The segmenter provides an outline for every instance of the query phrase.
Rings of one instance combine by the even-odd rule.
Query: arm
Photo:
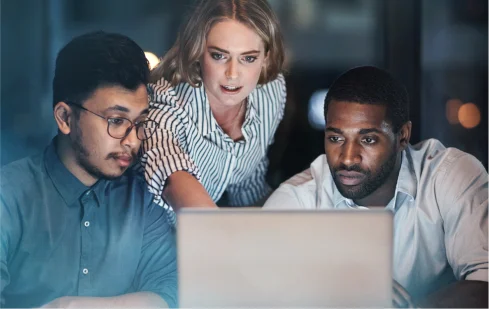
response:
[[[176,242],[174,232],[168,220],[168,216],[165,209],[153,203],[149,203],[142,211],[144,215],[144,229],[142,235],[141,253],[137,269],[131,287],[127,288],[129,293],[111,297],[84,297],[68,296],[57,298],[42,307],[64,307],[68,308],[93,307],[101,308],[110,307],[126,307],[130,308],[155,307],[170,307],[172,308],[177,306],[177,277],[176,254]],[[148,196],[147,200],[150,200],[149,193],[145,192]]]
[[[150,190],[155,196],[155,203],[162,205],[165,201],[176,210],[182,207],[193,207],[197,206],[210,207],[216,207],[205,189],[199,181],[200,177],[196,165],[185,150],[186,136],[185,132],[189,117],[185,111],[178,107],[174,107],[164,102],[172,101],[168,89],[152,84],[150,91],[152,98],[161,103],[151,103],[149,118],[159,124],[159,128],[151,138],[143,142],[141,163],[144,168],[145,178]]]
[[[488,252],[487,248],[488,238],[488,175],[481,163],[471,155],[463,154],[455,158],[450,166],[436,176],[435,185],[435,192],[444,224],[447,259],[451,266],[458,282],[433,293],[423,300],[419,300],[420,304],[448,306],[453,304],[457,307],[475,307],[479,304],[487,304],[488,294],[487,284],[488,276]]]
[[[14,221],[12,219],[12,214],[7,207],[4,201],[3,196],[0,196],[0,259],[0,307],[4,307],[6,301],[4,297],[3,291],[10,283],[10,275],[7,262],[8,258],[9,250],[9,245],[11,241],[11,225]]]
[[[419,307],[432,308],[446,308],[450,307],[455,308],[488,308],[488,283],[483,281],[467,280],[458,281],[429,295],[429,296],[417,302]]]
[[[167,213],[164,209],[153,203],[151,203],[147,209],[145,216],[145,228],[144,232],[141,256],[136,274],[133,283],[133,290],[139,292],[151,292],[160,296],[172,308],[177,306],[177,277],[176,242],[175,231],[169,222]]]
[[[58,298],[41,307],[43,308],[137,308],[168,308],[168,306],[164,300],[157,294],[149,292],[138,292],[112,297],[85,297],[67,296]]]
[[[167,184],[163,192],[163,197],[176,211],[181,208],[190,207],[217,208],[217,207],[201,183],[192,175],[184,171],[177,171],[168,177]]]

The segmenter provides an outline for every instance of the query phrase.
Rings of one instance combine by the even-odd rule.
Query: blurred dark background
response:
[[[284,120],[276,136],[276,142],[270,151],[269,181],[274,186],[306,168],[312,160],[323,152],[323,100],[328,87],[339,74],[355,66],[372,65],[387,69],[406,85],[410,94],[413,126],[412,144],[430,137],[439,139],[447,146],[457,147],[474,155],[488,168],[488,0],[268,0],[281,20],[287,48],[287,72],[288,102]],[[56,133],[56,126],[52,116],[51,87],[56,52],[74,36],[93,30],[103,30],[122,33],[131,37],[145,50],[160,57],[167,51],[173,42],[184,13],[194,1],[186,0],[1,0],[1,152],[0,161],[2,165],[42,150]]]

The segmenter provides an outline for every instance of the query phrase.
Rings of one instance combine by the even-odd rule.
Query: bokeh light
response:
[[[458,114],[458,112],[463,103],[460,99],[453,98],[453,99],[448,100],[446,104],[446,115],[447,119],[450,124],[454,125],[459,123]]]
[[[314,129],[321,130],[325,129],[324,106],[324,101],[326,96],[329,89],[321,89],[314,92],[311,97],[309,101],[308,112],[308,117],[309,123]]]
[[[463,127],[468,129],[476,127],[480,122],[481,120],[481,114],[479,108],[473,103],[466,103],[461,106],[458,111],[458,119],[460,123]]]
[[[145,55],[149,63],[150,69],[153,69],[159,62],[160,61],[158,57],[154,54],[150,52],[144,52]]]

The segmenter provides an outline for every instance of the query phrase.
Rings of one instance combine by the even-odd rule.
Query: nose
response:
[[[360,152],[361,147],[358,143],[351,141],[349,142],[345,142],[342,148],[341,159],[341,163],[342,163],[346,166],[350,166],[361,163],[361,150]]]
[[[233,59],[228,62],[226,70],[226,78],[230,80],[237,79],[239,75],[239,69],[238,65],[239,65],[236,60]]]
[[[129,131],[125,137],[121,140],[121,144],[132,153],[133,152],[139,150],[140,145],[141,141],[137,138],[137,127],[135,126],[130,126],[132,127],[128,128]]]

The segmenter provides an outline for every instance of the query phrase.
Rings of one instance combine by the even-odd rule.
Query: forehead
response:
[[[209,46],[214,46],[233,52],[244,52],[252,50],[260,50],[264,49],[264,43],[260,36],[252,29],[240,22],[233,20],[228,19],[219,22],[212,26],[207,36],[206,45]]]
[[[132,91],[119,86],[108,86],[97,88],[89,99],[85,101],[85,107],[93,107],[100,111],[116,105],[127,108],[131,112],[140,112],[148,107],[148,93],[145,85],[140,85],[136,90]]]
[[[371,128],[390,129],[391,127],[386,118],[387,114],[387,107],[383,105],[363,104],[341,101],[333,101],[329,103],[326,122],[328,127],[332,127],[344,130],[350,129],[350,130]]]

